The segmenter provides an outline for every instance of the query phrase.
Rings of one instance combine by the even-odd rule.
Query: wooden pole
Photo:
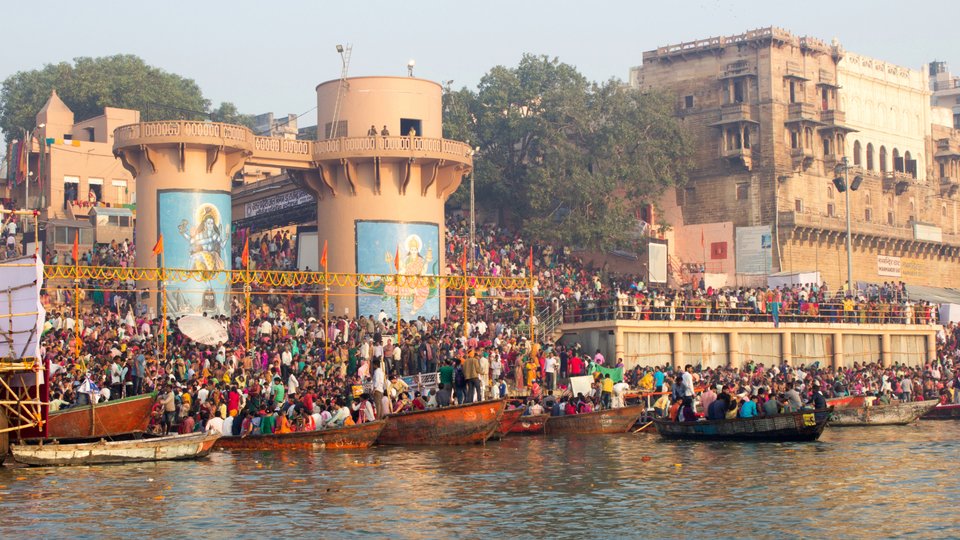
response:
[[[400,337],[401,304],[400,297],[400,283],[401,283],[399,271],[395,276],[396,288],[396,308],[397,312],[396,327],[396,342],[399,343]]]
[[[162,318],[161,323],[163,346],[163,360],[167,359],[168,326],[167,315],[166,275],[164,257],[164,253],[161,249],[160,255],[161,269],[161,285],[160,292],[161,296]]]
[[[534,324],[535,318],[534,295],[533,289],[535,281],[531,270],[529,285],[529,324],[530,328],[529,330],[530,336],[529,336],[531,347],[533,347],[535,336],[535,331]]]
[[[329,336],[328,336],[330,327],[329,314],[329,290],[328,267],[326,259],[324,259],[324,276],[323,280],[324,288],[324,313],[320,320],[323,321],[324,327],[324,358],[328,359],[327,355],[329,348]],[[326,242],[324,248],[324,253],[326,253]]]
[[[252,282],[250,274],[250,264],[249,255],[247,255],[247,259],[245,267],[244,282],[245,308],[245,348],[247,356],[251,353],[250,339],[251,337],[251,314],[250,310]]]
[[[465,339],[469,339],[468,330],[469,326],[468,317],[468,301],[467,297],[468,287],[466,264],[464,264],[463,267],[463,336]]]

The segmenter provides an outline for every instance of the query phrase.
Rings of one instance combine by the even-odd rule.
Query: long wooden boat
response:
[[[524,409],[522,408],[516,408],[512,409],[505,409],[494,436],[498,438],[502,438],[508,434],[513,426],[519,421]]]
[[[49,413],[47,424],[47,438],[61,440],[77,440],[107,438],[146,432],[150,421],[152,408],[157,398],[156,394],[152,393],[115,400],[100,404],[75,407]]]
[[[903,402],[880,405],[876,404],[870,407],[845,408],[835,410],[830,419],[830,425],[839,427],[858,426],[906,425],[913,422],[936,407],[938,400],[928,400],[917,402]]]
[[[506,403],[505,399],[496,400],[390,415],[386,417],[386,425],[379,435],[377,443],[387,445],[458,445],[480,443],[484,442],[496,431],[505,408]]]
[[[202,433],[191,434],[112,442],[103,441],[73,444],[48,443],[36,444],[19,444],[10,446],[15,461],[32,466],[56,466],[91,465],[191,459],[205,457],[212,449],[220,434]]]
[[[753,441],[760,442],[809,441],[818,439],[826,426],[831,408],[818,410],[787,413],[773,416],[690,422],[675,422],[668,419],[655,419],[654,423],[660,435],[666,439]]]
[[[338,428],[334,428],[279,434],[239,436],[229,436],[221,437],[214,447],[221,449],[265,450],[280,449],[357,449],[368,448],[374,444],[386,424],[386,420],[382,420]]]
[[[938,405],[920,417],[920,420],[960,420],[960,404],[938,404]]]
[[[540,434],[544,433],[544,427],[547,421],[550,416],[547,414],[541,414],[537,415],[533,415],[521,416],[515,424],[510,429],[510,434]]]
[[[646,409],[644,405],[634,405],[625,407],[609,409],[582,414],[559,416],[551,416],[547,419],[544,430],[546,434],[599,434],[624,433],[634,425]]]

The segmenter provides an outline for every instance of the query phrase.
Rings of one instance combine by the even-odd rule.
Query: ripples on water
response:
[[[216,452],[203,461],[59,469],[0,469],[0,538],[139,536],[205,538],[293,536],[319,538],[355,536],[415,538],[458,537],[472,538],[755,537],[956,537],[960,532],[952,507],[958,499],[959,423],[934,422],[905,427],[828,429],[817,443],[759,444],[666,442],[651,434],[569,438],[520,437],[475,447],[375,448],[365,451],[327,452]]]

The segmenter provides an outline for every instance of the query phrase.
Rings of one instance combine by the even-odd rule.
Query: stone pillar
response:
[[[836,369],[844,364],[844,347],[843,332],[835,332],[833,336],[833,363],[832,368]]]
[[[672,343],[673,365],[675,370],[683,368],[684,357],[683,342],[683,331],[674,331],[672,334]]]
[[[881,360],[883,368],[888,368],[892,365],[891,336],[889,332],[884,332],[881,336]]]
[[[789,366],[793,366],[792,355],[792,332],[789,330],[783,330],[781,334],[781,355],[784,362]]]
[[[729,367],[736,369],[742,368],[743,360],[740,350],[739,332],[732,330],[728,332],[728,355]]]
[[[930,333],[926,335],[927,357],[926,362],[932,362],[937,359],[936,337],[936,333]]]

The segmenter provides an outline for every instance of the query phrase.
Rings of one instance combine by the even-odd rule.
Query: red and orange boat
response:
[[[635,405],[621,408],[607,409],[599,411],[572,415],[549,417],[545,426],[545,433],[550,434],[599,434],[624,433],[633,426],[645,411],[645,405]]]
[[[487,440],[497,430],[505,409],[506,400],[496,400],[390,415],[386,417],[386,425],[376,441],[380,444],[389,445],[459,445],[481,443]]]
[[[152,408],[157,397],[156,393],[150,393],[107,402],[102,404],[73,407],[49,413],[46,428],[48,439],[67,440],[75,440],[107,438],[142,433],[146,431],[150,421]]]
[[[548,414],[542,414],[538,415],[533,415],[521,416],[519,420],[511,427],[510,432],[512,434],[542,434],[544,431],[544,427],[549,416]]]
[[[335,428],[277,434],[222,437],[215,443],[215,448],[222,449],[261,450],[288,449],[356,449],[368,448],[374,444],[386,424],[385,420],[363,423],[339,428]]]
[[[501,419],[495,435],[498,438],[502,438],[508,434],[513,426],[519,421],[524,409],[522,408],[506,409]]]

